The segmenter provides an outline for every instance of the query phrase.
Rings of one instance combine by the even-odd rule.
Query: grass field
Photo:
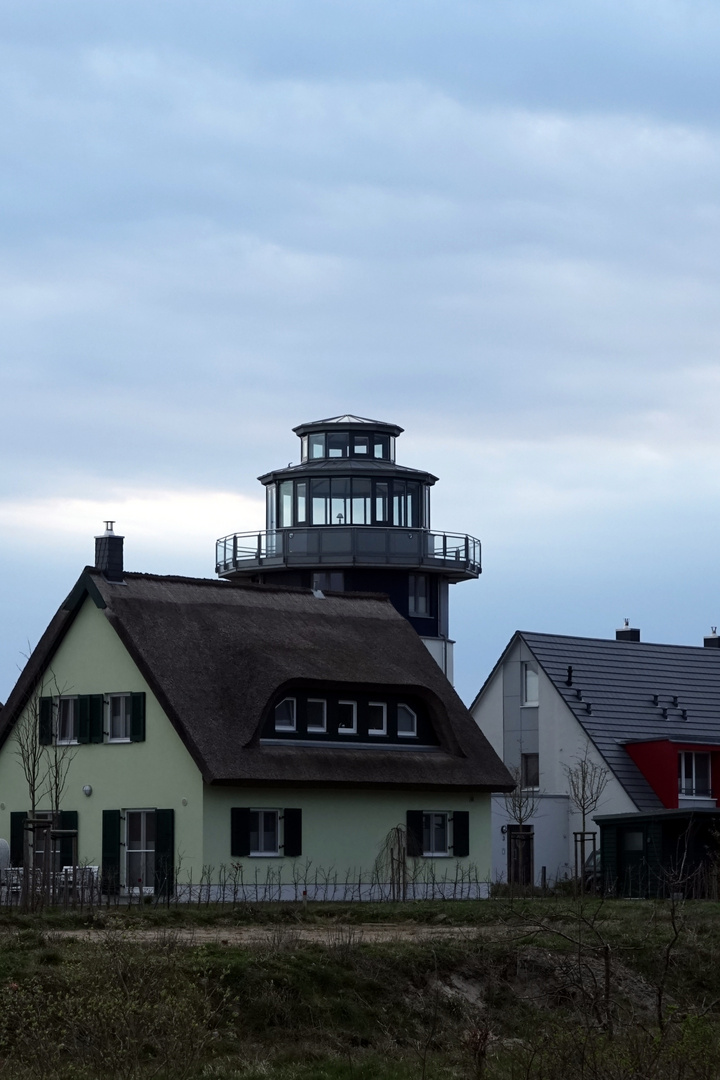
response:
[[[227,1080],[435,1080],[452,1077],[503,1080],[716,1080],[720,1075],[720,908],[715,903],[539,900],[387,905],[274,905],[263,908],[137,908],[78,914],[51,911],[31,916],[7,914],[0,919],[0,1079],[143,1080],[150,1077]]]

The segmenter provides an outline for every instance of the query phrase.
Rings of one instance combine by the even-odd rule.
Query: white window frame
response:
[[[341,727],[340,725],[339,712],[338,715],[338,735],[351,735],[357,733],[357,702],[349,700],[338,700],[338,708],[341,706],[351,706],[353,716],[352,727]]]
[[[451,835],[452,813],[445,811],[423,811],[422,842],[423,852],[423,856],[436,858],[449,857],[452,846]],[[444,818],[445,842],[444,850],[435,850],[432,839],[435,832],[434,822],[430,822],[428,826],[431,839],[431,846],[426,850],[425,840],[426,824],[426,819],[440,817]]]
[[[286,697],[277,703],[274,709],[274,725],[276,731],[297,731],[297,703],[295,697]],[[286,702],[292,702],[292,719],[291,723],[285,724],[278,722],[277,709]]]
[[[533,707],[537,707],[539,703],[539,676],[538,672],[534,666],[526,661],[521,664],[521,702],[522,706]],[[534,676],[534,691],[528,687],[528,675]]]
[[[131,739],[132,715],[132,701],[130,693],[114,693],[106,695],[105,701],[106,713],[106,730],[107,734],[106,741],[109,743],[129,743]],[[112,715],[113,701],[124,699],[126,703],[126,728],[127,734],[124,736],[113,736],[112,729]]]
[[[325,699],[313,698],[307,698],[307,705],[314,704],[322,705],[323,718],[322,725],[315,724],[311,724],[308,713],[307,730],[308,732],[317,733],[325,733],[327,730],[327,702]]]
[[[257,830],[259,845],[262,845],[264,834],[263,819],[265,815],[275,815],[275,830],[276,842],[274,850],[270,850],[254,849],[250,842],[249,849],[249,857],[280,857],[280,848],[282,847],[280,831],[282,815],[279,809],[263,807],[257,808],[250,808],[251,822],[253,814],[258,814],[258,830]],[[250,835],[252,838],[252,823],[250,829]]]
[[[156,808],[145,808],[129,808],[122,811],[125,825],[124,831],[125,837],[123,867],[126,892],[131,895],[150,896],[154,895],[156,839],[152,841],[153,847],[130,848],[129,843],[130,814],[142,814],[141,836],[147,846],[147,817],[151,814],[156,815]],[[140,854],[145,856],[144,863],[152,852],[152,884],[147,884],[144,880],[140,886],[137,879],[131,881],[129,871],[129,862],[131,854]],[[155,816],[155,827],[157,830],[157,820]]]
[[[689,798],[708,799],[712,798],[712,758],[709,751],[679,751],[679,762],[678,791],[681,798]],[[708,759],[708,773],[709,791],[698,793],[696,775],[696,759],[701,756]],[[687,794],[684,788],[685,778],[685,765],[688,758],[692,758],[692,792]]]
[[[78,725],[79,719],[76,695],[61,695],[54,699],[54,732],[56,745],[74,745],[78,744]],[[60,722],[62,707],[63,703],[72,703],[72,737],[68,738],[60,738]]]
[[[376,727],[368,726],[368,735],[387,735],[387,703],[383,702],[376,702],[372,701],[368,703],[368,708],[378,708],[382,710],[382,727]]]
[[[410,706],[403,702],[404,703],[398,703],[397,710],[397,732],[398,738],[417,738],[417,714]],[[401,731],[400,728],[399,717],[401,708],[407,711],[411,716],[413,721],[413,731]]]

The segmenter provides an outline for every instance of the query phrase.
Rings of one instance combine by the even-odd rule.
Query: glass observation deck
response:
[[[418,568],[440,572],[451,582],[477,578],[481,572],[481,542],[472,536],[417,529],[362,527],[345,527],[338,525],[329,527],[313,527],[231,534],[218,540],[216,546],[216,571],[219,576],[230,576],[255,569],[311,568],[328,567]]]

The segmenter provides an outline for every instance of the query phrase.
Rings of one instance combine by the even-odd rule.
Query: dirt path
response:
[[[295,926],[277,925],[193,928],[156,928],[152,929],[118,928],[97,929],[92,927],[46,931],[48,938],[55,941],[71,939],[87,941],[101,941],[117,931],[126,940],[151,944],[171,941],[182,945],[191,946],[210,943],[229,946],[248,945],[287,948],[299,943],[310,943],[339,947],[368,943],[395,941],[402,942],[422,942],[434,940],[475,940],[488,929],[481,927],[447,926],[388,923],[384,924],[317,926]]]

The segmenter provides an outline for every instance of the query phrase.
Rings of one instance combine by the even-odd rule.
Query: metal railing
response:
[[[481,541],[468,535],[396,527],[330,526],[231,534],[218,540],[216,546],[216,572],[220,575],[231,574],[235,571],[257,568],[334,566],[339,567],[352,566],[419,567],[450,571],[450,576],[459,578],[476,577],[481,573]]]

